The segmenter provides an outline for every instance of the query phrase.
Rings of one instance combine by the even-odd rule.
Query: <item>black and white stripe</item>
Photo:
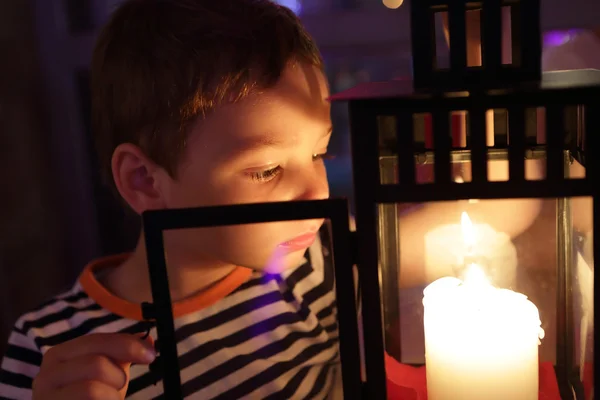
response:
[[[320,241],[307,252],[308,260],[302,265],[280,275],[264,275],[257,273],[233,292],[213,305],[177,319],[175,324],[183,391],[187,398],[210,399],[326,399],[337,381],[339,359],[337,343],[337,329],[333,274],[330,259],[324,258]],[[102,308],[76,284],[69,292],[57,297],[22,317],[17,323],[9,341],[9,346],[0,370],[0,397],[26,399],[31,398],[31,382],[38,372],[44,352],[53,346],[86,334],[97,332],[139,332],[147,329],[147,323],[124,318]],[[160,382],[156,386],[147,366],[137,365],[132,367],[127,399],[147,399],[162,398],[162,386]],[[150,334],[156,338],[153,326]]]

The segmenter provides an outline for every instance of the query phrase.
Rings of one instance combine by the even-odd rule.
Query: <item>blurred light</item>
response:
[[[301,4],[301,0],[274,0],[274,2],[279,4],[290,9],[291,10],[296,14],[300,14],[302,8]]]
[[[404,0],[383,0],[383,4],[388,8],[392,9],[396,9],[398,8],[402,5]]]
[[[552,47],[559,46],[569,41],[579,33],[582,31],[574,28],[569,30],[560,30],[547,32],[543,34],[544,42],[544,47]]]

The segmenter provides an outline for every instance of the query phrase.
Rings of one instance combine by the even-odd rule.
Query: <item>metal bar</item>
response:
[[[163,381],[164,394],[170,399],[183,399],[176,341],[168,276],[165,257],[162,227],[159,220],[154,219],[150,213],[143,213],[143,224],[148,266],[156,323],[156,327],[160,345],[160,357],[161,377]]]
[[[507,181],[497,181],[481,184],[473,182],[459,183],[452,183],[445,186],[444,190],[440,190],[440,186],[436,184],[427,184],[415,185],[409,192],[403,185],[380,185],[375,192],[375,203],[412,202],[421,202],[455,200],[482,199],[552,198],[563,197],[591,196],[596,190],[591,181],[584,179],[569,179],[559,183],[551,183],[545,180],[535,181],[526,181],[522,183]]]
[[[515,106],[508,109],[509,133],[509,143],[508,147],[509,165],[509,179],[514,182],[525,180],[525,109],[519,106]]]
[[[511,30],[511,54],[512,64],[515,66],[521,66],[523,59],[522,55],[524,47],[523,40],[523,36],[525,32],[523,25],[524,20],[521,16],[521,6],[520,2],[510,6]]]
[[[434,148],[434,179],[436,184],[443,185],[452,182],[450,160],[451,140],[449,123],[450,115],[447,110],[436,110],[432,112],[433,124]]]
[[[399,273],[401,268],[399,252],[403,250],[398,248],[399,244],[398,204],[381,204],[377,206],[378,212],[378,235],[380,243],[379,250],[379,254],[381,273],[381,291],[383,308],[384,343],[389,343],[393,340],[397,342],[401,340],[402,333],[398,325],[396,330],[392,331],[395,322],[399,320],[400,313],[399,288]],[[393,353],[390,347],[386,346],[386,352],[391,356],[401,360],[401,354],[397,353]],[[391,248],[400,251],[390,251]]]
[[[556,330],[556,370],[561,398],[565,400],[573,399],[573,394],[570,382],[571,374],[574,363],[573,331],[574,323],[572,314],[573,304],[572,277],[574,273],[573,254],[573,232],[570,199],[566,197],[559,197],[557,201],[556,216],[556,239],[557,247],[556,251],[557,261]],[[566,171],[570,163],[570,158],[567,152],[563,152],[563,161]]]
[[[362,301],[362,308],[366,380],[363,391],[367,399],[387,399],[387,386],[386,373],[384,361],[384,350],[381,302],[381,295],[379,283],[379,268],[376,206],[375,192],[379,181],[378,135],[364,133],[377,132],[377,109],[370,108],[367,104],[351,101],[349,105],[350,112],[351,148],[354,165],[353,174],[355,189],[355,208],[362,211],[356,214],[356,238],[359,245],[357,262],[360,284],[360,293]]]
[[[416,176],[415,172],[414,149],[414,125],[413,114],[404,112],[396,115],[397,155],[398,153],[398,172],[399,182],[406,184],[415,184]]]
[[[600,160],[595,156],[600,149],[600,142],[599,138],[600,128],[600,105],[598,102],[598,97],[592,96],[588,96],[583,106],[583,127],[579,141],[583,145],[582,149],[585,153],[586,171],[586,177],[593,181],[600,182]],[[600,184],[594,187],[600,192]]]
[[[485,0],[483,4],[482,14],[480,19],[481,23],[481,29],[482,65],[491,82],[497,80],[496,75],[502,64],[502,33],[501,0]]]
[[[378,115],[394,115],[400,110],[413,113],[429,113],[434,109],[443,109],[451,111],[462,111],[466,110],[470,112],[476,107],[486,109],[497,109],[508,108],[514,105],[516,99],[521,106],[528,108],[543,107],[552,104],[581,104],[583,99],[600,97],[600,85],[583,87],[576,87],[548,88],[541,90],[531,84],[518,89],[504,88],[495,89],[484,92],[458,92],[451,96],[436,94],[419,93],[411,96],[393,97],[388,93],[385,98],[372,98],[365,100],[355,100],[356,104],[360,102],[371,109],[376,110]],[[569,71],[573,73],[582,71]]]
[[[287,221],[320,218],[328,218],[334,207],[343,205],[346,201],[345,199],[330,199],[322,200],[273,202],[256,204],[242,204],[193,208],[174,209],[150,211],[144,214],[144,221],[152,224],[153,229],[159,228],[163,230],[248,224],[276,221]]]
[[[436,59],[435,48],[435,36],[433,33],[435,29],[433,12],[429,10],[428,5],[424,2],[415,2],[410,6],[411,21],[427,21],[427,23],[417,24],[415,23],[411,24],[411,39],[412,49],[413,71],[414,85],[416,88],[426,86],[432,75]]]
[[[448,9],[449,33],[450,65],[453,72],[460,72],[464,71],[467,65],[466,30],[466,5],[464,1],[460,0],[450,1]]]
[[[353,268],[353,264],[350,239],[349,216],[348,204],[345,200],[337,203],[336,207],[332,208],[330,216],[332,235],[332,248],[334,264],[337,315],[339,327],[339,347],[341,358],[341,365],[344,399],[360,399],[362,386],[360,371],[361,371],[357,314]]]
[[[546,153],[545,146],[525,147],[523,159],[528,160],[546,159]],[[472,162],[472,150],[451,150],[450,155],[450,163],[463,163]],[[491,161],[493,160],[506,161],[509,159],[508,152],[508,147],[504,148],[488,148],[487,155],[487,159]],[[432,164],[434,161],[434,156],[433,152],[415,152],[414,157],[414,163],[417,165]],[[392,156],[385,156],[380,158],[383,160],[387,160],[393,158]],[[386,179],[386,184],[392,182]]]
[[[540,0],[527,0],[518,2],[519,16],[518,23],[520,32],[519,39],[521,43],[520,53],[520,66],[526,70],[526,74],[532,79],[538,79],[541,75],[541,56],[542,52],[540,22]]]
[[[565,138],[564,137],[564,107],[559,105],[549,105],[546,110],[546,133],[547,155],[547,170],[546,179],[555,182],[564,180],[564,169],[563,154]]]
[[[486,140],[486,110],[482,108],[473,108],[469,113],[469,131],[468,136],[469,140],[469,144],[472,149],[470,155],[472,163],[472,182],[482,184],[488,181],[488,152]]]
[[[580,151],[586,151],[586,137],[585,132],[586,122],[585,124],[586,106],[584,105],[577,105],[577,123],[576,140],[576,144],[573,150]]]

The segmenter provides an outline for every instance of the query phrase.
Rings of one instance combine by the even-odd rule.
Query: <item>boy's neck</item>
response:
[[[112,293],[118,297],[133,303],[152,302],[152,296],[147,264],[146,251],[142,234],[135,249],[129,258],[120,266],[111,270],[108,274],[100,278],[100,282]],[[232,265],[186,265],[168,264],[169,284],[172,302],[184,300],[198,294],[214,285],[230,274],[236,267]]]

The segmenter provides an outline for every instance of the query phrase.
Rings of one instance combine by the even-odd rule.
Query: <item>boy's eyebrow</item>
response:
[[[268,133],[261,135],[248,137],[240,140],[237,144],[233,147],[232,152],[237,153],[241,153],[248,152],[262,148],[267,147],[284,147],[288,146],[293,145],[293,141],[284,139],[279,136]]]
[[[275,135],[268,133],[267,134],[249,137],[242,139],[231,151],[235,153],[241,153],[255,150],[266,147],[289,147],[294,145],[295,140],[287,140],[282,138],[281,135]],[[326,132],[319,139],[325,138],[331,135],[333,131],[333,126],[330,126]]]

